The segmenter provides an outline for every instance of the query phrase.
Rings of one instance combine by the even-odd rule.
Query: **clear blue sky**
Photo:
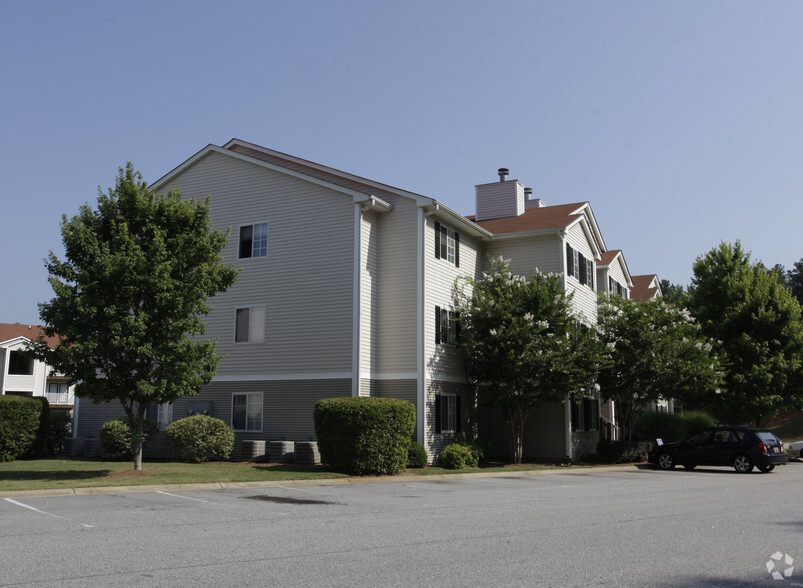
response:
[[[130,160],[151,183],[209,143],[221,145],[233,136],[438,199],[462,214],[474,214],[474,185],[496,180],[496,168],[505,167],[548,204],[590,201],[609,249],[623,249],[632,274],[654,273],[675,283],[688,284],[694,259],[722,242],[740,239],[756,260],[788,267],[803,257],[803,119],[803,2],[691,1],[669,2],[619,1],[354,1],[16,2],[1,2],[0,45],[2,216],[0,220],[0,322],[38,322],[37,303],[52,297],[43,261],[51,249],[61,255],[59,222],[113,183],[118,168]]]

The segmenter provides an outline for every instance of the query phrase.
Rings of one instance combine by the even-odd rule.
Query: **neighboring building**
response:
[[[72,387],[68,385],[66,378],[52,372],[50,368],[42,362],[31,358],[24,353],[27,342],[37,339],[42,333],[42,328],[38,326],[0,323],[0,395],[43,396],[47,398],[52,409],[69,410],[73,408],[74,395]],[[57,340],[51,339],[47,342],[51,348],[55,346]]]
[[[459,276],[480,277],[487,255],[509,258],[515,273],[527,274],[534,269],[563,275],[565,289],[574,292],[573,303],[586,325],[596,324],[599,275],[617,280],[627,289],[632,286],[621,254],[599,267],[608,252],[588,202],[548,207],[500,169],[500,181],[476,186],[476,216],[464,217],[436,200],[235,139],[223,146],[208,145],[151,186],[160,193],[178,187],[186,198],[210,199],[213,227],[231,233],[222,257],[242,269],[236,285],[214,299],[205,336],[218,339],[217,351],[224,358],[213,381],[196,397],[179,398],[172,406],[152,407],[162,424],[202,411],[231,423],[238,440],[305,440],[314,438],[313,408],[317,399],[342,396],[402,397],[417,408],[416,439],[425,446],[431,458],[456,437],[475,431],[493,440],[498,451],[507,449],[507,433],[497,415],[475,410],[473,390],[469,389],[455,339],[455,281]],[[594,451],[599,437],[599,399],[577,403],[545,406],[532,421],[525,448],[525,457],[565,458]],[[103,422],[121,413],[120,405],[81,403],[75,429],[77,436],[95,435]],[[164,450],[158,442],[150,450],[157,453]]]
[[[657,275],[653,274],[646,275],[632,276],[633,284],[633,289],[631,293],[631,299],[639,301],[645,301],[663,296]]]

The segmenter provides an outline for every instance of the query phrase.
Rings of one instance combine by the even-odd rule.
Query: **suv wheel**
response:
[[[747,473],[751,472],[754,466],[752,459],[748,455],[740,454],[735,457],[733,462],[733,466],[736,471],[740,473]]]
[[[662,453],[658,458],[657,462],[660,469],[665,470],[669,470],[674,469],[675,465],[673,457],[668,453]]]

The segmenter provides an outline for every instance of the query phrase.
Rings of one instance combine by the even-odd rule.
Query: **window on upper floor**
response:
[[[609,284],[608,291],[610,295],[615,294],[624,298],[627,298],[627,292],[625,287],[617,281],[609,277]]]
[[[265,306],[250,306],[252,307],[237,308],[235,312],[235,343],[261,343],[265,341],[266,321],[266,311]]]
[[[435,309],[435,344],[450,344],[455,345],[459,343],[460,333],[459,312],[436,306]]]
[[[33,375],[34,371],[34,362],[33,358],[26,356],[22,352],[15,350],[11,350],[9,356],[8,375]]]
[[[444,259],[458,267],[459,267],[459,256],[460,234],[453,230],[446,227],[435,221],[435,255],[436,259]]]
[[[62,382],[49,382],[47,386],[47,391],[46,395],[47,399],[50,404],[69,404],[69,384]]]
[[[236,431],[240,431],[261,432],[262,428],[263,404],[263,392],[251,392],[247,393],[232,393],[232,415],[231,426]]]
[[[436,433],[457,433],[461,432],[460,406],[460,396],[455,394],[443,393],[441,394],[436,394],[435,417]]]
[[[268,239],[268,222],[241,226],[239,232],[239,259],[257,257],[263,257],[267,256]]]
[[[594,287],[594,264],[593,260],[587,258],[577,250],[573,248],[567,243],[566,246],[566,257],[567,275],[572,276],[582,284],[589,286],[592,290]]]

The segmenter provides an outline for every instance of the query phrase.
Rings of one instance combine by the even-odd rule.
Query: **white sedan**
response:
[[[795,457],[798,458],[803,458],[803,441],[797,441],[786,446],[788,456],[791,458]]]

